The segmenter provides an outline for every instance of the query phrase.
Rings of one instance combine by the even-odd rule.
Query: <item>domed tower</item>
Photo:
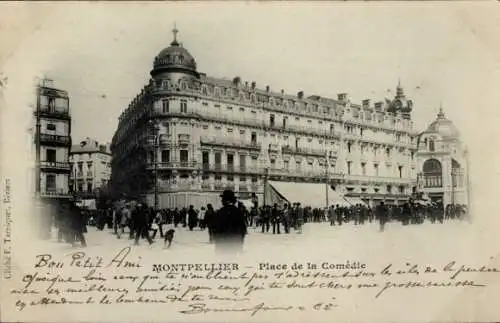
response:
[[[468,199],[467,178],[468,166],[466,153],[466,149],[460,139],[460,134],[453,122],[446,117],[441,107],[440,109],[437,118],[428,126],[426,130],[419,135],[418,144],[417,157],[420,171],[419,178],[419,188],[433,200],[442,202],[444,206],[451,204],[468,204]]]
[[[396,95],[392,101],[389,104],[387,111],[394,114],[401,113],[404,119],[411,119],[411,114],[413,106],[412,100],[408,100],[404,94],[404,90],[399,81],[396,91]]]
[[[170,44],[170,46],[162,50],[154,59],[153,68],[150,73],[154,80],[158,81],[161,80],[165,80],[170,84],[168,85],[174,87],[186,86],[185,82],[190,83],[199,78],[199,74],[197,71],[197,66],[194,58],[182,45],[177,39],[178,30],[174,25],[173,34],[173,40]]]

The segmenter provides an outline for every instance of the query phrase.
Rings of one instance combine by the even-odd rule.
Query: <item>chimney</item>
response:
[[[372,100],[368,99],[364,99],[362,102],[362,106],[365,108],[371,107],[370,106],[370,101]]]
[[[266,92],[269,92],[270,90],[270,86],[268,85],[266,85]]]
[[[255,89],[256,87],[256,83],[254,80],[251,84],[251,89]]]
[[[341,101],[347,101],[347,93],[342,93],[338,94],[338,100]]]
[[[284,95],[284,89],[281,89],[281,94]]]
[[[304,92],[303,91],[299,91],[297,94],[297,96],[300,100],[301,99],[304,97]]]

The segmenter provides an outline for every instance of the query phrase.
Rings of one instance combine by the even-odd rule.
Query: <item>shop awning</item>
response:
[[[358,197],[350,197],[344,196],[345,200],[351,205],[355,205],[359,204],[364,205],[368,205],[367,203],[360,198]]]
[[[315,208],[322,208],[326,207],[327,201],[327,196],[326,191],[328,188],[328,205],[333,205],[345,203],[344,197],[339,193],[333,190],[331,187],[321,183],[302,183],[288,182],[268,181],[266,188],[266,204],[271,205],[276,204],[281,205],[285,203],[292,204],[298,202],[303,206],[309,206]]]

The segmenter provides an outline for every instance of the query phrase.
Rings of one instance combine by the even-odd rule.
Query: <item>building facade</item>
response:
[[[52,81],[44,78],[36,87],[37,102],[34,113],[35,121],[35,134],[34,138],[36,165],[35,178],[35,191],[41,198],[69,198],[69,177],[70,171],[69,156],[69,152],[71,145],[71,118],[69,106],[69,99],[68,92],[60,89],[55,88]]]
[[[417,135],[414,131],[411,116],[413,104],[406,96],[402,86],[398,83],[396,96],[392,99],[373,103],[368,99],[359,104],[351,102],[347,94],[340,94],[334,99],[313,95],[305,95],[302,90],[293,96],[282,91],[272,91],[268,85],[260,89],[255,82],[243,82],[239,76],[229,79],[213,78],[199,72],[194,57],[177,41],[174,29],[174,39],[170,46],[161,51],[154,60],[150,80],[119,118],[119,124],[112,141],[112,185],[114,190],[135,197],[146,195],[150,203],[155,203],[161,208],[195,203],[207,195],[218,196],[223,189],[234,189],[242,198],[254,192],[262,194],[265,180],[328,183],[343,194],[374,202],[384,200],[390,204],[405,200],[416,190],[416,167]]]
[[[97,141],[90,138],[86,138],[77,145],[72,145],[69,159],[71,167],[70,178],[70,191],[76,195],[86,199],[96,199],[96,190],[107,186],[111,176],[111,152],[108,144],[100,144]]]
[[[467,149],[461,140],[459,132],[452,122],[446,118],[442,108],[438,114],[436,120],[432,122],[426,130],[420,134],[418,142],[418,149],[417,156],[419,173],[418,174],[418,181],[419,191],[422,192],[432,200],[437,202],[441,201],[445,206],[449,204],[462,204],[469,205],[468,200],[469,196],[468,189],[468,154]]]

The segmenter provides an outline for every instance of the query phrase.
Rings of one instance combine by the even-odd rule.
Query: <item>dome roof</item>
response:
[[[196,73],[196,64],[195,60],[191,54],[178,42],[176,37],[178,30],[174,28],[173,32],[174,34],[174,38],[169,47],[164,49],[155,57],[154,62],[154,70],[173,69],[182,69],[191,71]]]
[[[425,133],[436,133],[440,135],[444,138],[457,138],[461,135],[458,130],[453,123],[453,122],[446,118],[442,109],[442,107],[437,115],[437,119],[430,124]]]

